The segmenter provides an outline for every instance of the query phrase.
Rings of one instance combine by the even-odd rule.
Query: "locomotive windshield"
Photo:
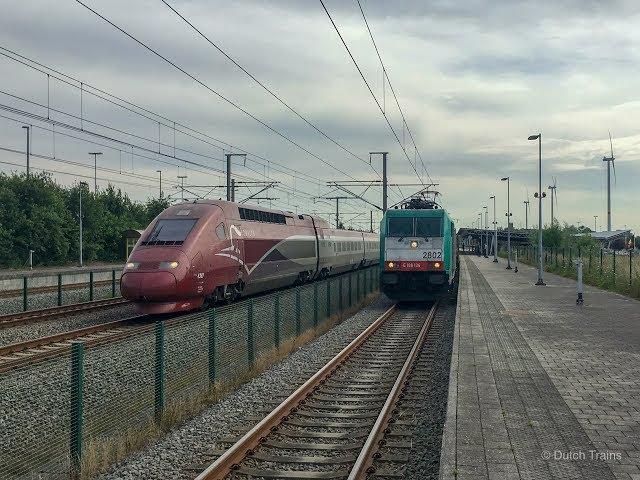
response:
[[[411,218],[405,217],[398,217],[396,218],[390,218],[388,222],[388,231],[387,235],[391,237],[410,237],[414,236],[421,237],[426,237],[441,236],[442,218],[426,217]]]
[[[425,217],[417,217],[415,224],[415,236],[422,237],[426,237],[441,236],[441,218]]]
[[[147,238],[142,244],[145,245],[175,245],[182,244],[194,226],[198,219],[159,219],[156,223],[153,229]]]
[[[413,218],[400,217],[396,218],[390,218],[388,224],[388,236],[394,237],[398,237],[413,236],[414,227],[413,224]]]

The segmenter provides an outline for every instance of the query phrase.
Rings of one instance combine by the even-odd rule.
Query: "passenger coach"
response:
[[[415,198],[405,204],[399,209],[388,210],[381,221],[380,232],[380,241],[381,289],[389,298],[400,301],[428,301],[437,299],[454,292],[457,284],[457,270],[458,264],[455,226],[448,214],[434,202],[420,198]]]

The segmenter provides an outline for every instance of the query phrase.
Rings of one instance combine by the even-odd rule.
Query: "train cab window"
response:
[[[416,231],[415,235],[419,237],[425,237],[440,236],[442,235],[441,230],[442,220],[441,218],[425,217],[417,217],[416,220]]]
[[[404,237],[413,235],[413,218],[401,217],[393,217],[389,218],[388,225],[388,236],[393,237]]]
[[[226,237],[225,228],[223,223],[221,223],[216,227],[215,231],[217,236],[220,240],[224,240]]]
[[[140,244],[145,245],[180,245],[184,242],[196,223],[198,219],[161,219],[157,221],[148,237]]]

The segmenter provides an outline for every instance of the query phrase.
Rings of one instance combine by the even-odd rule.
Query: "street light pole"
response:
[[[506,269],[510,270],[512,269],[510,261],[511,259],[511,246],[510,242],[511,230],[511,223],[510,200],[510,177],[503,177],[500,181],[507,181],[507,212],[506,214],[508,223],[507,236],[507,240],[508,260]]]
[[[22,126],[23,129],[26,129],[26,136],[27,134],[26,143],[26,171],[27,181],[30,177],[30,126]]]
[[[80,182],[79,187],[79,259],[80,267],[83,267],[83,222],[82,201],[82,189],[86,186],[88,187],[87,183],[83,182]]]
[[[97,157],[98,155],[102,155],[102,152],[89,152],[89,155],[93,155],[94,157],[94,194],[97,193]]]
[[[162,199],[162,170],[158,170],[155,172],[159,173],[159,199]]]
[[[594,232],[597,232],[597,221],[598,215],[594,215]]]
[[[493,220],[494,230],[493,249],[494,257],[493,261],[494,263],[498,263],[497,254],[497,232],[496,209],[496,199],[495,194],[494,196],[490,196],[489,199],[493,199]]]
[[[482,206],[485,211],[485,219],[484,223],[485,235],[485,241],[484,258],[488,258],[489,243],[488,238],[488,206]]]
[[[542,198],[547,195],[542,190],[542,182],[541,145],[541,133],[529,136],[527,140],[538,140],[539,146],[539,191],[536,193],[539,201],[539,214],[538,237],[538,278],[536,285],[544,286],[545,284],[543,278],[543,265],[542,254],[543,250],[542,239]]]

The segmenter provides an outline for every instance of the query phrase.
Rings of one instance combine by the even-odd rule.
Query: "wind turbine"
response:
[[[557,187],[557,178],[553,176],[553,185],[549,185],[548,187],[551,192],[551,226],[555,225],[554,224],[554,198],[555,200],[555,204],[557,207],[557,195],[556,191]]]
[[[615,168],[615,158],[613,152],[611,134],[609,130],[610,146],[611,157],[603,156],[603,162],[607,162],[607,231],[612,231],[611,220],[611,196],[610,173],[610,167],[613,166],[614,175],[614,179],[617,184],[617,180]]]
[[[528,229],[528,214],[530,206],[530,203],[528,189],[527,187],[527,198],[523,203],[525,206],[525,229],[529,230]]]

